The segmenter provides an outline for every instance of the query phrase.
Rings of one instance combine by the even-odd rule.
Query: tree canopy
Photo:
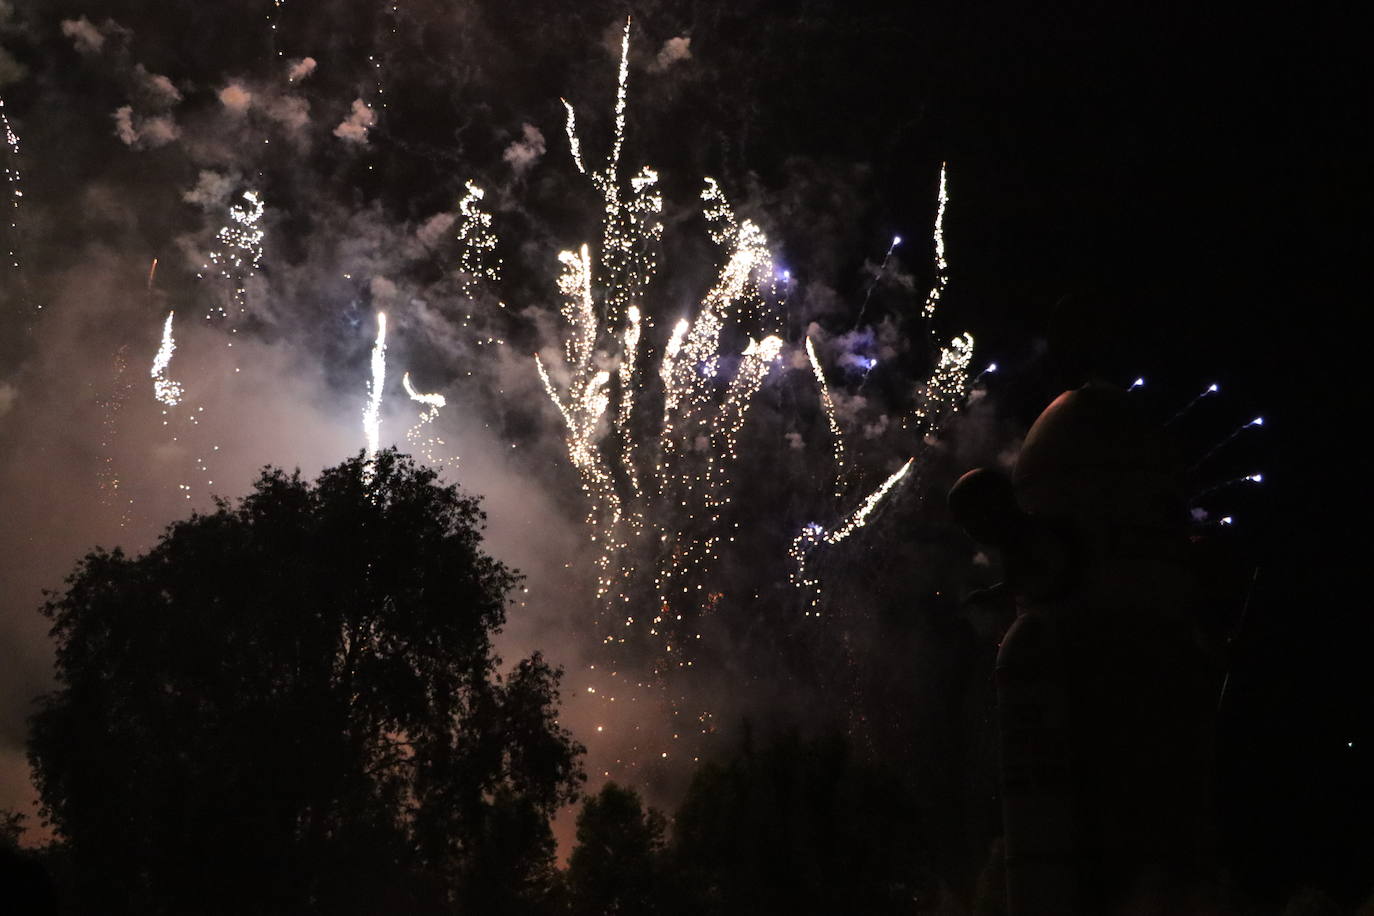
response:
[[[405,456],[389,451],[330,467],[313,483],[268,467],[245,499],[173,524],[147,553],[131,558],[118,549],[89,553],[44,607],[56,645],[57,686],[33,717],[29,752],[45,813],[69,851],[81,894],[107,912],[427,912],[480,901],[513,913],[542,894],[554,867],[549,815],[577,795],[581,749],[557,720],[559,674],[536,653],[503,676],[492,643],[518,575],[482,551],[480,505]]]

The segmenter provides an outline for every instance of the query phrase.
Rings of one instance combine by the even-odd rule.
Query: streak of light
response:
[[[442,463],[443,459],[436,450],[446,444],[443,439],[433,434],[425,435],[425,429],[432,426],[441,408],[446,407],[446,400],[441,393],[422,393],[414,388],[407,371],[402,380],[404,389],[411,400],[424,405],[416,423],[407,430],[407,441],[420,452],[431,466],[436,466]]]
[[[1191,466],[1189,470],[1196,470],[1209,459],[1232,442],[1246,430],[1255,427],[1263,427],[1265,422],[1263,416],[1257,416],[1251,420],[1242,424],[1206,452]]]
[[[160,345],[154,357],[150,372],[153,382],[155,398],[166,407],[174,407],[180,403],[183,393],[183,387],[180,383],[168,378],[166,373],[176,347],[173,332],[174,311],[169,311],[163,326]],[[168,412],[164,408],[163,416]]]
[[[943,228],[944,217],[948,202],[947,173],[946,163],[941,163],[937,210],[933,232],[936,274],[936,279],[926,298],[922,308],[922,318],[928,322],[932,319],[948,284],[948,269]]]
[[[794,564],[792,583],[812,593],[805,616],[820,615],[816,609],[819,605],[822,590],[819,577],[808,571],[807,565],[810,555],[821,545],[834,545],[840,543],[865,526],[871,516],[891,490],[905,478],[915,462],[915,458],[910,458],[871,493],[832,531],[814,522],[807,525],[793,541],[789,551]]]
[[[1177,421],[1190,412],[1195,405],[1205,398],[1218,393],[1220,389],[1218,384],[1212,383],[1207,386],[1204,390],[1195,396],[1180,409],[1165,421],[1164,425],[1167,426]]]
[[[386,369],[386,338],[387,318],[386,313],[378,311],[377,316],[377,334],[371,354],[371,377],[368,387],[368,398],[363,413],[363,426],[367,444],[367,453],[369,457],[375,456],[380,448],[380,413]]]
[[[846,469],[845,454],[843,435],[837,419],[835,406],[825,379],[824,373],[809,335],[805,341],[805,349],[819,390],[822,403],[831,433],[835,473],[835,497],[840,498],[843,494],[843,481]]]

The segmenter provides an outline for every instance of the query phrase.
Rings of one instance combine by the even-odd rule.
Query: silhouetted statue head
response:
[[[1081,524],[1093,522],[1167,529],[1177,528],[1185,523],[1181,468],[1156,423],[1142,415],[1130,393],[1111,385],[1089,384],[1060,395],[1042,413],[1026,436],[1012,476],[1016,502],[1031,515]]]
[[[1017,504],[1011,481],[998,471],[987,468],[977,468],[962,475],[948,494],[949,509],[957,522],[977,543],[1004,549],[1019,539],[1024,522],[1024,516]]]

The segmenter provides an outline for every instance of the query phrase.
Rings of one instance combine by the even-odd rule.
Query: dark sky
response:
[[[1165,417],[1213,381],[1224,390],[1192,414],[1184,438],[1197,455],[1256,414],[1267,420],[1216,457],[1214,479],[1262,470],[1265,486],[1229,493],[1216,510],[1235,514],[1235,551],[1260,574],[1234,655],[1232,693],[1222,719],[1224,796],[1243,871],[1281,886],[1309,880],[1357,894],[1357,854],[1367,863],[1374,689],[1362,653],[1372,633],[1361,586],[1365,389],[1357,328],[1368,290],[1351,279],[1368,251],[1367,85],[1350,10],[1314,6],[1284,18],[1186,5],[767,2],[636,3],[627,161],[652,163],[663,172],[670,240],[682,239],[661,278],[675,299],[704,284],[691,216],[701,175],[713,174],[805,287],[797,326],[838,339],[892,235],[905,237],[892,271],[922,291],[931,281],[929,234],[940,162],[948,162],[950,287],[936,322],[943,337],[967,329],[977,341],[977,368],[995,359],[1003,370],[989,386],[1000,433],[1010,443],[1048,400],[1087,371],[1122,385],[1144,375],[1149,406]],[[265,461],[316,468],[362,446],[356,415],[365,381],[372,309],[384,298],[441,300],[449,248],[415,244],[430,219],[451,210],[469,176],[488,186],[507,263],[505,297],[522,317],[488,325],[525,349],[493,355],[425,309],[397,316],[394,382],[405,364],[430,373],[458,403],[449,433],[463,444],[463,483],[488,498],[494,548],[556,592],[579,512],[553,436],[526,355],[547,342],[553,253],[591,230],[597,202],[569,165],[559,95],[577,104],[589,157],[606,149],[622,4],[505,2],[284,3],[270,32],[271,2],[143,4],[134,0],[0,0],[0,94],[22,142],[25,200],[15,237],[25,267],[4,277],[0,381],[2,567],[4,803],[25,798],[22,713],[48,671],[35,601],[90,543],[143,542],[187,504],[173,483],[189,474],[195,448],[167,443],[144,376],[167,307],[191,316],[205,300],[193,269],[223,220],[223,196],[203,207],[185,199],[205,171],[263,189],[269,203],[262,302],[244,334],[254,377],[233,390],[204,388],[209,420],[185,439],[224,446],[220,489],[239,490]],[[129,527],[93,487],[112,454],[140,502]],[[335,136],[354,99],[388,102],[364,146]],[[121,410],[116,445],[104,444],[116,362],[125,346],[135,393]],[[512,646],[536,645],[560,627],[532,595],[528,619],[511,622]],[[173,366],[229,367],[216,340],[190,338]],[[889,277],[873,299],[872,321],[897,320],[913,303]],[[524,166],[507,157],[528,124],[542,133],[543,149]],[[231,84],[254,94],[253,112],[235,121],[219,93]],[[280,78],[285,65],[309,54],[319,69],[295,87]],[[140,136],[122,143],[114,113],[127,104]],[[398,399],[389,417],[394,435],[411,421]],[[689,57],[662,56],[673,39],[690,38]],[[304,121],[292,119],[291,96],[308,102]],[[160,259],[156,288],[145,287],[151,258]],[[214,440],[215,422],[238,430]]]

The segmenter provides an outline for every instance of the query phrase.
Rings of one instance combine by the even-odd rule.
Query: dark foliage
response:
[[[574,916],[614,916],[618,914],[652,914],[664,912],[663,854],[665,823],[663,817],[653,809],[645,810],[636,791],[611,782],[605,785],[598,794],[586,800],[577,820],[577,845],[571,856],[567,873],[567,883]]]
[[[939,901],[943,890],[931,874],[922,815],[909,790],[897,774],[859,758],[841,737],[806,740],[792,734],[756,750],[749,747],[729,762],[704,765],[697,774],[675,819],[673,841],[668,853],[675,912],[715,914],[774,913],[800,914],[867,913],[908,913],[928,908]]]
[[[554,875],[549,815],[576,795],[580,749],[556,721],[559,674],[535,654],[502,678],[491,642],[518,576],[482,551],[479,504],[394,451],[368,461],[359,456],[324,472],[315,483],[268,468],[245,500],[171,525],[155,547],[139,557],[99,550],[89,554],[45,608],[57,647],[57,690],[43,699],[32,723],[30,754],[43,804],[69,856],[79,900],[104,912],[185,913],[438,912],[466,902],[509,914],[536,904]]]

